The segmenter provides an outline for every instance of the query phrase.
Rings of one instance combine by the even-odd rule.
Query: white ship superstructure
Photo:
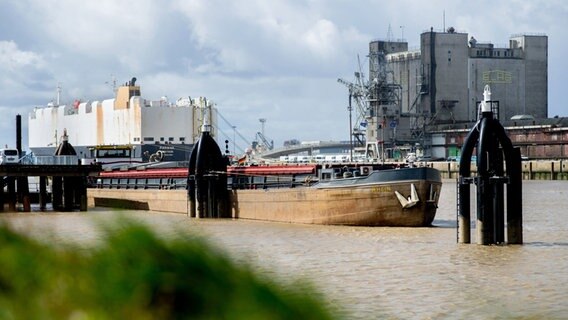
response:
[[[44,107],[37,107],[29,115],[29,149],[37,155],[52,155],[55,148],[60,142],[63,131],[67,131],[69,143],[73,145],[79,154],[89,158],[92,147],[107,145],[131,145],[134,150],[133,156],[147,160],[160,149],[164,155],[163,160],[187,160],[192,147],[199,134],[204,115],[212,126],[212,136],[216,136],[217,111],[213,106],[212,102],[203,97],[195,98],[188,97],[179,99],[174,103],[169,103],[166,98],[155,101],[143,99],[140,95],[140,87],[135,84],[136,78],[117,88],[116,98],[99,101],[76,102],[70,105],[58,105],[50,104]]]

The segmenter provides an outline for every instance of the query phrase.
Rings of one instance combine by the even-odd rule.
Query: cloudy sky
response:
[[[65,0],[0,0],[0,143],[15,146],[15,116],[23,115],[24,143],[27,147],[27,118],[30,110],[55,99],[57,83],[63,87],[62,102],[112,98],[112,77],[121,84],[136,76],[144,98],[156,100],[165,95],[171,100],[187,96],[204,96],[215,102],[221,114],[250,142],[261,128],[259,118],[266,118],[265,133],[278,147],[287,139],[312,140],[348,140],[347,88],[336,82],[338,77],[352,81],[358,54],[365,67],[369,40],[406,38],[411,48],[419,48],[419,34],[430,29],[441,30],[450,26],[481,41],[504,47],[513,33],[548,34],[549,50],[549,116],[568,116],[566,97],[562,95],[566,81],[568,42],[568,2],[561,0],[459,1],[388,1],[258,0],[229,1],[213,0],[107,0],[87,1]],[[234,131],[221,120],[220,129],[231,139]],[[237,146],[245,147],[245,142],[237,136]]]

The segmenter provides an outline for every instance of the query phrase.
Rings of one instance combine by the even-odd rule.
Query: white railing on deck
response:
[[[79,164],[79,157],[76,155],[71,155],[69,156],[36,156],[32,158],[32,164],[37,165],[75,165]]]

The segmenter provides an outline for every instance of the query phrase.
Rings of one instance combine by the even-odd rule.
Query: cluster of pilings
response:
[[[514,148],[503,127],[494,116],[494,105],[499,105],[491,101],[491,92],[489,86],[485,86],[484,100],[481,104],[481,115],[479,120],[467,136],[461,152],[458,186],[458,243],[471,243],[470,232],[471,225],[470,208],[470,184],[474,183],[477,187],[477,219],[476,223],[477,235],[477,242],[484,245],[505,243],[504,187],[506,184],[507,218],[507,244],[522,244],[523,240],[522,231],[522,181],[521,156],[519,148]],[[477,177],[471,177],[471,168],[470,164],[474,148],[477,152]]]
[[[17,207],[17,203],[22,203],[24,210],[29,211],[31,207],[30,202],[29,193],[17,193],[16,184],[16,177],[8,176],[7,177],[3,177],[2,182],[0,185],[0,211],[4,211],[6,203],[8,204],[8,211],[16,211]],[[6,188],[7,194],[6,196],[4,189]],[[19,184],[21,180],[22,179],[18,179]]]
[[[51,176],[51,197],[47,190],[49,176],[39,176],[37,201],[39,204],[39,210],[43,211],[47,209],[47,203],[51,202],[53,211],[70,211],[74,210],[87,211],[87,188],[86,177],[78,176]],[[7,211],[18,211],[31,212],[31,204],[33,200],[28,187],[28,176],[6,176],[3,180],[6,191],[0,187],[0,211],[4,211],[5,205],[8,205]],[[41,174],[34,170],[30,171],[26,171],[29,166],[23,166],[22,170],[14,171],[19,174],[27,174],[34,175]],[[50,169],[44,174],[58,174],[58,169],[49,165]],[[9,171],[2,174],[14,174]]]
[[[54,210],[61,211],[70,211],[78,208],[81,211],[87,211],[87,185],[85,177],[65,177],[57,176],[52,178],[52,206]]]
[[[190,217],[201,218],[219,218],[230,217],[229,202],[229,194],[227,188],[227,177],[226,173],[228,161],[222,154],[218,145],[210,134],[210,126],[204,123],[200,138],[193,147],[190,157],[188,175],[188,204],[189,208],[188,213]]]
[[[6,203],[8,204],[8,211],[17,211],[17,205],[19,202],[22,206],[22,210],[27,212],[31,211],[31,200],[28,186],[27,181],[27,177],[22,177],[6,176],[2,179],[2,183],[0,187],[0,211],[4,211]],[[5,193],[4,188],[7,188]]]

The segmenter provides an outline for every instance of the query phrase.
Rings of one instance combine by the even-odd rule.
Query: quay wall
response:
[[[568,160],[536,160],[532,161],[522,161],[522,176],[524,180],[568,180]],[[441,173],[442,178],[447,179],[456,179],[459,175],[459,169],[460,167],[459,162],[422,162],[416,164],[419,166],[426,166],[438,169]],[[472,175],[476,172],[477,168],[476,164],[472,162],[471,167]]]

